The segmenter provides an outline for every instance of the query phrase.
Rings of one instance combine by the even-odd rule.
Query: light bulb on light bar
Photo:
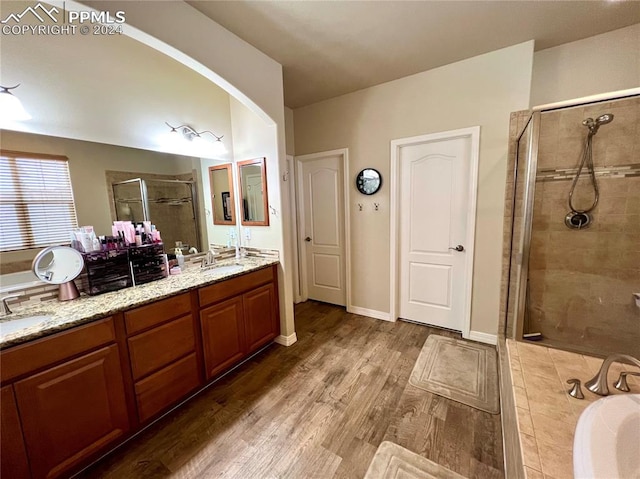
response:
[[[30,120],[31,116],[25,110],[20,100],[9,91],[18,87],[18,85],[11,87],[0,86],[0,120],[11,121],[23,121]]]

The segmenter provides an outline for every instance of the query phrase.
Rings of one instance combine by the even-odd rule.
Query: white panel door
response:
[[[400,317],[414,321],[461,331],[464,324],[465,276],[466,250],[458,251],[454,248],[463,249],[466,236],[467,215],[469,206],[468,197],[469,171],[471,147],[471,137],[435,140],[401,147],[399,154],[400,176],[400,306],[399,311]]]
[[[344,234],[344,201],[343,178],[343,160],[341,155],[333,155],[299,162],[302,166],[299,172],[299,192],[304,219],[301,241],[304,249],[304,257],[306,273],[307,298],[344,306],[346,301]]]

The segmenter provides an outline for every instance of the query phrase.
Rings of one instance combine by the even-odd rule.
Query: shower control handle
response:
[[[451,250],[454,250],[459,252],[463,252],[465,250],[464,246],[459,244],[460,245],[458,245],[454,247],[450,247],[447,249]]]

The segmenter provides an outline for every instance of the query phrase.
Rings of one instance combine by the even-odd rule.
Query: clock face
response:
[[[358,191],[366,195],[372,195],[380,189],[382,181],[382,177],[378,171],[372,168],[366,168],[361,171],[358,175],[356,179],[356,184]]]

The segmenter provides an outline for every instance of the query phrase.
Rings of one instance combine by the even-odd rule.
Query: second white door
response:
[[[399,148],[400,182],[400,288],[400,317],[418,322],[461,331],[464,325],[466,285],[465,271],[467,227],[467,218],[469,207],[469,177],[471,154],[471,137],[465,136],[456,138],[446,138],[409,144]]]
[[[297,157],[299,210],[302,216],[299,240],[302,246],[303,289],[307,298],[344,306],[346,304],[344,218],[343,155],[330,154],[326,156],[316,155]]]

